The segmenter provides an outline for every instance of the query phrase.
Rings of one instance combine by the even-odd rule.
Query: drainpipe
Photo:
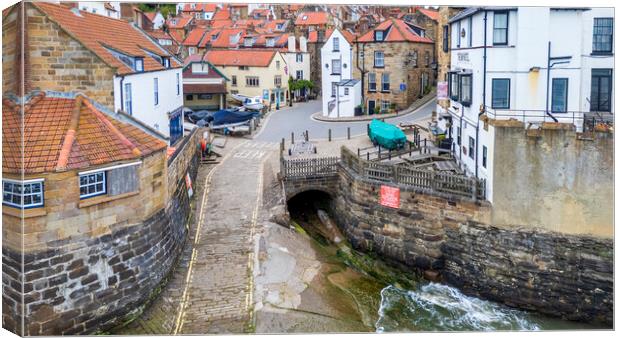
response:
[[[360,70],[361,76],[361,100],[363,105],[365,102],[364,80],[365,76],[365,64],[363,61],[362,66],[360,69],[359,60],[359,45],[361,45],[362,49],[362,54],[364,54],[364,61],[366,57],[364,48],[365,44],[363,43],[358,43],[357,53],[356,58],[356,67]]]
[[[126,76],[122,75],[120,81],[120,103],[121,111],[124,111],[124,106],[123,87],[124,77]]]
[[[479,127],[480,117],[486,110],[486,84],[487,62],[487,16],[488,12],[485,10],[484,17],[484,35],[483,58],[483,80],[482,103],[482,108],[478,114],[476,129],[476,133],[475,156],[474,155],[475,162],[475,177],[478,178],[478,159],[479,137]]]

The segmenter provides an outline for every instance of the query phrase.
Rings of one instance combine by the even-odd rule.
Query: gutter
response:
[[[480,116],[486,112],[486,85],[487,63],[487,19],[488,11],[484,10],[484,37],[483,60],[483,81],[482,102],[482,106],[478,115],[476,127],[476,133],[475,156],[474,155],[475,162],[475,177],[478,178],[478,159],[479,137],[479,132]]]

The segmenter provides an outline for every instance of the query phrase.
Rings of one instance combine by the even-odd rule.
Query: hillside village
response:
[[[419,330],[516,330],[613,327],[613,274],[614,8],[421,6],[223,3],[153,3],[58,1],[20,2],[3,10],[3,151],[3,328],[18,335],[266,333]],[[490,324],[463,322],[460,312],[441,309],[433,314],[390,319],[386,294],[400,290],[460,297],[451,306],[471,297],[510,317]],[[437,315],[456,317],[439,321]]]

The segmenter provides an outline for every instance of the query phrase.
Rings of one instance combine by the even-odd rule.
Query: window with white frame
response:
[[[275,39],[273,38],[267,38],[266,41],[266,46],[269,47],[273,47],[275,44]]]
[[[298,63],[302,63],[303,61],[303,54],[301,53],[297,53],[296,56],[296,62]]]
[[[384,67],[384,55],[383,51],[375,51],[374,56],[374,67]]]
[[[375,31],[375,41],[383,41],[384,39],[384,31],[380,30],[376,30],[378,31]]]
[[[159,99],[158,82],[158,78],[154,78],[154,104],[157,105],[159,104]]]
[[[44,192],[43,179],[28,180],[23,181],[4,179],[3,182],[3,204],[6,205],[18,208],[33,208],[43,206],[44,202]]]
[[[83,199],[105,194],[106,192],[106,171],[100,171],[98,172],[84,174],[79,176],[79,180],[80,198]]]
[[[339,51],[339,45],[340,47],[339,41],[339,37],[334,37],[333,40],[333,51]]]
[[[296,70],[296,80],[300,80],[303,79],[303,70]]]
[[[331,95],[332,97],[336,97],[337,93],[337,82],[332,82],[332,88]]]
[[[341,60],[337,59],[333,59],[335,60],[332,60],[332,74],[341,74]]]
[[[276,87],[280,87],[282,83],[282,79],[281,75],[275,75],[274,78],[274,84]]]
[[[135,61],[135,70],[139,72],[143,71],[144,69],[143,59],[141,58],[136,58]]]
[[[388,92],[390,89],[390,78],[389,73],[382,73],[382,86],[381,90],[384,92]]]
[[[347,96],[349,95],[349,88],[344,88],[344,95]]]
[[[382,112],[387,112],[389,109],[390,105],[390,101],[385,100],[381,100],[381,103],[380,108]]]
[[[125,110],[127,114],[132,115],[132,87],[131,83],[125,83],[124,86],[124,110]]]
[[[369,85],[368,90],[369,91],[373,92],[376,91],[376,73],[368,73],[368,81]]]
[[[470,136],[469,139],[468,156],[472,159],[474,159],[475,146],[475,142],[474,138]]]

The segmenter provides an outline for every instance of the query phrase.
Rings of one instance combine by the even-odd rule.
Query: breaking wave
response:
[[[422,285],[418,290],[413,291],[403,290],[391,285],[381,290],[381,303],[378,312],[379,318],[375,325],[376,332],[407,331],[478,331],[501,330],[522,330],[531,331],[541,329],[538,325],[531,320],[526,312],[515,310],[499,304],[464,295],[457,289],[446,285],[435,283]]]

